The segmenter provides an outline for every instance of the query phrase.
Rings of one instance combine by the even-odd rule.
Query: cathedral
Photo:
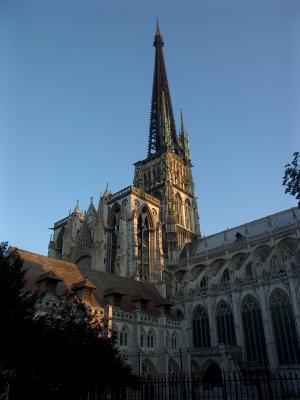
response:
[[[117,334],[119,348],[123,358],[137,374],[166,374],[184,372],[199,374],[216,373],[221,369],[229,371],[244,369],[297,367],[300,362],[299,332],[300,326],[300,209],[293,208],[205,237],[201,237],[200,224],[192,174],[188,133],[181,113],[180,130],[176,130],[163,53],[164,42],[157,23],[154,39],[155,57],[147,157],[134,163],[135,170],[132,184],[112,194],[107,186],[102,194],[98,205],[94,205],[92,199],[87,211],[83,213],[78,203],[72,212],[64,218],[54,223],[53,234],[49,244],[48,257],[19,250],[27,271],[28,286],[33,290],[45,292],[45,304],[76,298],[92,307],[109,321],[109,325]]]

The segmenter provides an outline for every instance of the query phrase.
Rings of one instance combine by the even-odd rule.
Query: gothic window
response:
[[[125,347],[129,345],[129,333],[127,327],[124,326],[121,331],[120,334],[119,338],[119,342],[120,346],[125,346]]]
[[[118,272],[119,268],[119,264],[120,262],[118,254],[119,246],[119,232],[120,210],[120,206],[116,203],[110,213],[108,220],[108,233],[109,231],[108,240],[108,257],[109,261],[108,266],[108,272],[114,273]]]
[[[58,235],[56,243],[56,254],[57,258],[61,259],[63,243],[63,238],[65,231],[65,229],[66,228],[62,227]]]
[[[248,295],[244,300],[242,308],[242,318],[245,343],[246,357],[248,362],[254,363],[256,365],[267,365],[267,353],[266,348],[264,331],[261,312],[260,308],[257,302],[253,297]]]
[[[148,215],[145,208],[144,208],[138,219],[137,229],[138,241],[138,264],[139,274],[142,280],[150,280],[150,225]]]
[[[194,347],[197,348],[203,348],[210,347],[211,345],[210,339],[209,322],[207,313],[204,308],[200,307],[202,306],[197,306],[194,312],[192,322],[193,335],[193,339]]]
[[[236,346],[236,339],[234,325],[233,315],[231,309],[229,305],[222,300],[217,307],[217,327],[219,343],[222,343],[228,346]]]
[[[184,225],[183,216],[183,208],[182,201],[181,197],[179,193],[177,193],[175,199],[175,209],[177,221],[178,224],[183,226]]]
[[[168,331],[166,334],[166,346],[169,350],[171,341],[170,339],[170,335]]]
[[[298,335],[293,309],[288,296],[282,290],[275,290],[272,294],[270,300],[270,310],[278,357],[280,365],[288,365],[300,363],[300,352]]]
[[[172,334],[171,341],[171,347],[173,350],[177,348],[177,336],[175,332]]]
[[[185,228],[191,230],[192,215],[191,210],[191,205],[189,200],[186,200],[185,203]]]
[[[154,334],[152,330],[151,329],[148,333],[147,338],[147,347],[150,348],[154,348]]]
[[[146,345],[146,336],[144,331],[143,328],[140,332],[140,346],[143,347]]]
[[[146,359],[145,358],[142,362],[142,375],[145,376],[152,375],[156,375],[157,373],[157,371],[154,365],[150,360]],[[149,395],[147,398],[151,399],[150,398]]]

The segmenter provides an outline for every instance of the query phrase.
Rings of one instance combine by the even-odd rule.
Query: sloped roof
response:
[[[17,251],[22,259],[26,270],[26,289],[33,292],[38,289],[37,282],[42,275],[51,271],[62,281],[58,281],[56,295],[63,296],[71,292],[73,287],[77,284],[87,279],[91,283],[96,287],[93,291],[94,306],[104,306],[104,295],[107,290],[113,288],[120,293],[124,293],[121,303],[121,308],[125,311],[133,311],[135,305],[131,302],[138,296],[149,299],[147,310],[148,314],[157,315],[158,311],[155,304],[166,300],[161,295],[154,284],[149,283],[126,278],[113,274],[95,270],[87,267],[81,267],[75,264],[19,249]]]

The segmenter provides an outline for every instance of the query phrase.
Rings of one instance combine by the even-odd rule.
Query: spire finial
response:
[[[160,31],[158,17],[156,17],[156,35],[160,35]]]
[[[90,199],[90,204],[93,204],[93,196],[91,196]]]

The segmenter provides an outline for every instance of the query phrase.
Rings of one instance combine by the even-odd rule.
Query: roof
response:
[[[148,299],[147,312],[153,315],[157,315],[158,311],[155,304],[166,300],[160,294],[155,285],[150,283],[135,280],[104,272],[91,269],[91,268],[78,266],[72,263],[52,258],[20,249],[16,249],[23,261],[26,272],[26,289],[33,292],[37,290],[37,282],[41,276],[43,274],[52,272],[59,280],[56,291],[57,296],[64,296],[71,292],[75,285],[82,284],[83,281],[88,280],[88,286],[94,285],[95,289],[92,294],[92,300],[91,305],[96,306],[104,306],[104,297],[110,289],[114,288],[114,291],[123,294],[120,307],[125,311],[134,311],[134,305],[132,302],[138,296]]]

